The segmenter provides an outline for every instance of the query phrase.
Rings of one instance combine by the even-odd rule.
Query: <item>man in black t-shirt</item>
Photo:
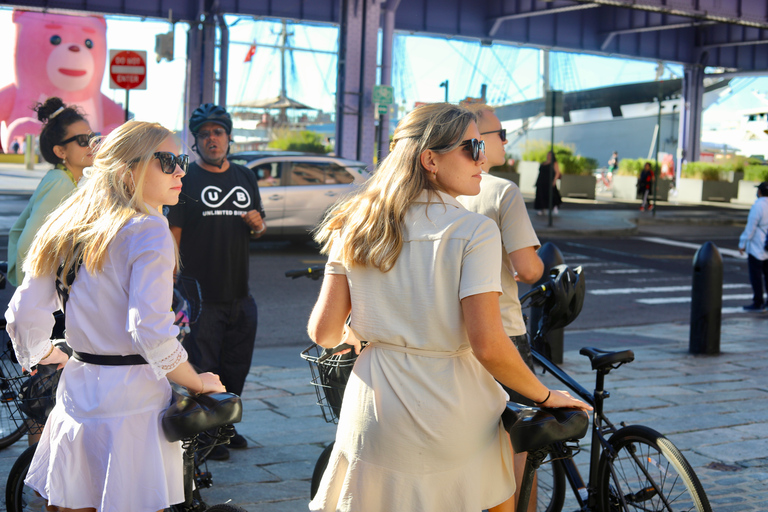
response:
[[[257,181],[251,170],[227,161],[232,124],[229,114],[220,106],[205,104],[195,110],[190,120],[190,130],[195,138],[195,148],[201,159],[191,164],[183,181],[182,194],[179,204],[169,208],[167,215],[172,232],[178,244],[182,263],[181,275],[193,278],[199,282],[204,304],[200,316],[183,342],[191,361],[199,370],[217,373],[228,391],[240,395],[250,368],[257,326],[257,305],[248,290],[249,264],[249,241],[267,231]],[[225,447],[216,447],[208,459],[226,460],[230,455]],[[245,448],[248,442],[238,433],[230,441],[230,448]]]

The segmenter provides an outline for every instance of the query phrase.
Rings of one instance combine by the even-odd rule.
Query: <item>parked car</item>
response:
[[[307,237],[323,217],[327,210],[339,199],[354,190],[367,180],[370,175],[364,163],[332,156],[298,152],[276,151],[249,151],[236,153],[229,156],[229,161],[250,168],[256,175],[265,212],[269,236],[294,237]]]

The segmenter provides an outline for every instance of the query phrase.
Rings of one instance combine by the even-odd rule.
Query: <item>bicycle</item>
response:
[[[555,512],[563,509],[567,481],[571,488],[579,511],[660,511],[664,510],[708,512],[712,510],[705,492],[693,469],[676,446],[662,434],[646,426],[621,423],[619,429],[610,421],[604,411],[604,402],[611,394],[604,388],[605,375],[634,360],[634,353],[630,350],[611,352],[588,347],[581,348],[580,354],[589,358],[592,368],[596,373],[595,392],[590,393],[542,353],[546,347],[544,340],[548,331],[547,308],[551,308],[551,286],[547,283],[531,290],[521,297],[521,305],[543,306],[543,314],[533,340],[531,352],[535,362],[593,407],[588,481],[583,481],[573,457],[579,451],[578,442],[557,442],[530,453],[521,489],[529,488],[534,469],[538,468],[538,510]],[[516,446],[513,436],[513,445],[517,451],[525,451],[525,446]],[[520,510],[525,509],[522,492]]]
[[[212,474],[207,470],[206,456],[216,445],[228,442],[234,431],[232,425],[240,421],[242,414],[242,404],[239,396],[229,393],[223,393],[192,396],[180,391],[174,391],[174,400],[163,415],[162,424],[166,438],[171,442],[181,441],[183,449],[184,485],[185,502],[170,507],[169,512],[246,512],[242,508],[229,504],[207,505],[201,496],[200,489],[212,487]],[[11,512],[34,511],[44,510],[47,503],[38,493],[24,483],[26,476],[37,446],[36,444],[26,449],[15,462],[9,473],[6,488],[6,511]],[[204,448],[199,447],[198,439],[202,435],[212,436],[214,442]]]

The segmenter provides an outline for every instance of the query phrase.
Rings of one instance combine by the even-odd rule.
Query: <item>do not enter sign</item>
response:
[[[109,68],[110,76],[110,89],[141,90],[146,90],[146,51],[116,50],[110,50],[110,64]]]

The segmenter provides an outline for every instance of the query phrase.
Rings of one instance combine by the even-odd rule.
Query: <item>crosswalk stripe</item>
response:
[[[687,291],[691,290],[691,285],[681,285],[679,286],[645,287],[639,288],[618,288],[606,289],[588,290],[588,293],[596,295],[612,295],[623,294],[646,293],[659,293],[668,292]],[[750,286],[746,284],[723,284],[723,289],[744,288]]]
[[[677,303],[684,303],[693,301],[691,297],[669,297],[665,298],[658,298],[636,299],[635,302],[649,305],[653,305]],[[722,295],[722,301],[731,300],[745,300],[750,299],[754,296],[751,294],[738,294],[734,295]]]
[[[688,242],[683,242],[656,237],[638,237],[638,239],[654,243],[673,246],[695,249],[699,249],[702,245]],[[740,259],[746,259],[746,255],[741,255],[738,250],[736,250],[718,247],[718,250],[721,255],[725,255]]]

